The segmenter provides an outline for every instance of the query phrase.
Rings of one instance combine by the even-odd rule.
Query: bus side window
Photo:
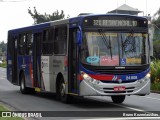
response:
[[[12,46],[13,48],[12,43],[13,39],[14,41],[14,37],[12,35],[8,35],[8,38],[7,47],[8,45],[7,50],[7,54],[10,55],[11,55],[12,51]]]
[[[59,26],[61,27],[57,27],[55,30],[54,41],[54,54],[61,54],[65,55],[67,51],[67,26]]]
[[[25,53],[25,47],[26,49],[25,42],[26,38],[25,34],[20,34],[19,37],[19,55],[24,55]]]
[[[33,37],[32,39],[32,33],[27,33],[26,36],[26,55],[32,55],[32,43],[33,39],[32,41]]]
[[[47,29],[43,31],[43,35],[42,46],[42,54],[45,55],[52,55],[53,53],[53,29]]]

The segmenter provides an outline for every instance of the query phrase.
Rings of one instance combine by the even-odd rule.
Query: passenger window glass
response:
[[[54,34],[53,30],[54,31],[51,27],[51,29],[44,30],[43,33],[42,47],[42,54],[45,55],[52,55],[53,53],[53,32]]]
[[[55,30],[54,43],[54,54],[66,54],[67,48],[67,27],[65,26],[59,26],[61,27],[57,27]]]

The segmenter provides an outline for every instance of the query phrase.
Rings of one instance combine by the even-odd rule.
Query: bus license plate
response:
[[[114,91],[125,91],[125,86],[115,86],[114,89]]]

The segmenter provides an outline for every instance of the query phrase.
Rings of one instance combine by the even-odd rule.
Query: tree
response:
[[[3,53],[4,52],[7,50],[7,45],[6,42],[5,44],[3,40],[0,44],[0,47]]]
[[[160,7],[159,9],[154,15],[154,19],[153,17],[152,23],[159,27],[160,27]]]
[[[34,11],[32,12],[29,6],[28,12],[34,20],[34,24],[37,24],[45,22],[57,20],[66,18],[65,17],[65,15],[63,10],[62,9],[60,13],[58,10],[52,13],[51,15],[46,13],[44,15],[37,12],[36,6],[35,8],[34,6]]]
[[[1,56],[6,53],[7,49],[7,45],[6,42],[5,44],[3,40],[0,44],[0,56]]]
[[[155,28],[153,38],[153,54],[154,58],[159,59],[160,59],[160,46],[159,48],[160,44],[160,7],[159,9],[154,15],[152,20],[152,24],[153,24]]]

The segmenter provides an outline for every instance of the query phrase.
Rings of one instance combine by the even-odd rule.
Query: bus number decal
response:
[[[126,76],[126,80],[136,80],[137,78],[137,76]]]

